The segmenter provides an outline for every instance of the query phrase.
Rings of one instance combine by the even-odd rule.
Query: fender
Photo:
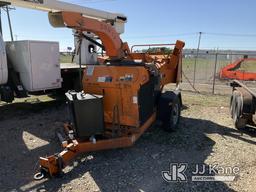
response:
[[[157,110],[157,120],[163,121],[164,120],[169,117],[170,113],[170,104],[177,100],[179,101],[181,106],[182,106],[182,101],[181,92],[178,90],[174,90],[176,91],[167,91],[161,94],[158,101],[158,108],[162,110]]]

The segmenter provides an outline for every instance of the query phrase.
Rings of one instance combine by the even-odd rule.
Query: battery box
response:
[[[101,134],[104,132],[104,122],[103,101],[103,97],[102,95],[98,95],[86,94],[83,92],[78,92],[70,91],[65,94],[67,95],[66,96],[68,101],[68,106],[70,118],[71,123],[74,125],[75,133],[77,138],[82,139],[88,138],[88,137]]]

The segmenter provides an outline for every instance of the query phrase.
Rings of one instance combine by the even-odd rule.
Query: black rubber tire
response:
[[[14,96],[12,88],[8,86],[4,86],[0,88],[0,101],[3,101],[7,103],[11,103],[14,99]]]
[[[165,131],[169,132],[173,132],[173,131],[177,130],[180,119],[181,111],[181,103],[179,98],[177,97],[171,104],[169,107],[170,107],[170,114],[168,120],[165,122],[163,122],[163,126]]]
[[[243,105],[243,99],[241,93],[238,91],[234,91],[233,95],[232,108],[232,116],[234,124],[237,129],[241,129],[246,127],[247,121],[247,119],[243,117],[242,111]]]

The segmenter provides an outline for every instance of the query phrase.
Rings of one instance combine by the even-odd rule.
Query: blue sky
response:
[[[122,39],[130,44],[153,43],[170,43],[178,39],[185,40],[187,48],[196,48],[198,40],[198,32],[203,31],[201,48],[237,49],[256,50],[256,27],[255,23],[256,13],[256,1],[254,0],[169,0],[76,0],[66,1],[90,7],[113,12],[119,12],[125,14],[128,18],[125,34],[122,35]],[[13,32],[18,40],[24,39],[58,41],[62,50],[69,46],[73,46],[73,38],[70,29],[56,29],[51,27],[48,21],[47,13],[28,9],[17,8],[16,10],[11,11],[11,15],[13,27]],[[6,14],[3,12],[3,20],[4,36],[5,40],[10,40],[9,30],[6,21]]]

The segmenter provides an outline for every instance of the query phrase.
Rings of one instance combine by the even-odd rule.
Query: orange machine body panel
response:
[[[149,81],[149,72],[145,67],[141,66],[132,67],[126,66],[115,66],[97,65],[92,66],[88,66],[84,72],[83,85],[84,93],[103,95],[104,97],[103,101],[104,105],[104,119],[105,123],[112,124],[114,120],[115,108],[118,112],[118,114],[120,125],[125,126],[140,127],[140,120],[138,98],[138,93],[142,85],[143,85]]]

